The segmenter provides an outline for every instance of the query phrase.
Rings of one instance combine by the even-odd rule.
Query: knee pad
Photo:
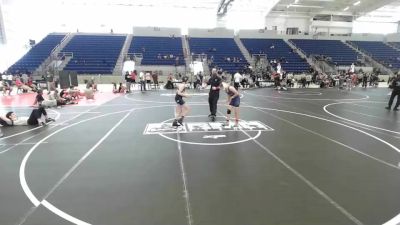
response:
[[[231,110],[229,109],[227,109],[227,114],[231,114]]]

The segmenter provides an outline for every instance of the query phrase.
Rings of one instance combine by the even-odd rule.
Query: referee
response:
[[[397,96],[397,101],[393,109],[394,111],[398,111],[399,110],[400,100],[400,74],[397,74],[397,77],[393,80],[391,86],[390,84],[390,88],[394,89],[392,91],[390,99],[387,107],[384,107],[389,110],[390,110],[395,97]]]
[[[208,99],[210,112],[209,119],[210,117],[213,122],[216,120],[217,105],[219,98],[220,87],[222,80],[218,75],[217,73],[217,69],[213,67],[212,72],[210,79],[207,81],[207,85],[208,85],[212,86],[210,88],[209,97]]]

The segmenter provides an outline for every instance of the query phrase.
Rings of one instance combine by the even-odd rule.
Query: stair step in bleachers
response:
[[[236,44],[233,38],[190,38],[189,43],[190,49],[192,54],[202,54],[206,55],[209,60],[213,58],[211,65],[211,67],[217,67],[222,69],[230,73],[234,73],[238,71],[242,71],[245,67],[245,66],[249,65],[239,48]],[[235,57],[237,60],[236,62],[232,62]],[[229,60],[226,59],[229,58]]]
[[[266,54],[269,61],[270,60],[278,60],[282,59],[281,65],[283,70],[287,72],[296,73],[300,73],[305,72],[309,70],[310,66],[305,59],[303,59],[296,53],[293,50],[284,40],[280,39],[240,39],[251,55],[256,54]]]
[[[370,56],[377,61],[382,64],[390,68],[396,69],[400,69],[400,51],[397,50],[389,46],[382,42],[372,41],[352,41],[351,43],[356,46],[363,52]]]
[[[50,55],[53,49],[61,42],[65,35],[47,35],[44,39],[37,44],[31,49],[19,60],[8,69],[8,72],[12,74],[23,73],[33,73]]]
[[[178,66],[185,65],[185,62],[183,54],[182,41],[181,37],[155,37],[135,36],[132,40],[128,52],[129,54],[138,53],[142,54],[143,58],[141,62],[142,65],[165,65]]]
[[[344,43],[338,40],[311,40],[297,39],[293,39],[289,41],[291,41],[299,48],[304,52],[305,52],[307,56],[314,55],[323,55],[331,58],[333,62],[337,65],[350,65],[353,63],[357,62],[357,59],[360,58],[359,54]]]
[[[126,36],[122,35],[75,35],[70,41],[67,46],[65,46],[62,52],[73,52],[73,58],[69,61],[64,70],[70,70],[77,71],[78,74],[112,74],[114,68],[119,56],[123,46]]]

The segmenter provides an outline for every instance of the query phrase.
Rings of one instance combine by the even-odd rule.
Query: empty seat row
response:
[[[288,72],[297,73],[301,73],[309,70],[310,65],[306,61],[306,60],[302,58],[295,52],[293,50],[284,40],[280,39],[241,39],[242,42],[251,55],[256,54],[265,54],[268,60],[272,60],[281,61],[281,66],[284,71]]]
[[[12,74],[23,73],[33,73],[50,55],[52,51],[63,39],[66,35],[59,35],[49,34],[42,40],[34,46],[20,59],[8,69],[8,72]]]
[[[179,66],[185,64],[182,45],[182,41],[181,37],[155,37],[137,36],[132,39],[128,52],[128,53],[133,54],[142,54],[143,58],[141,62],[142,65],[174,65]]]
[[[307,56],[314,55],[321,55],[325,56],[330,57],[332,61],[338,65],[350,65],[356,62],[358,58],[360,58],[359,54],[344,43],[338,40],[313,40],[295,39],[289,40],[296,45],[296,47],[300,48]]]
[[[233,38],[189,38],[189,44],[191,53],[196,54],[200,54],[207,55],[207,57],[211,62],[211,67],[218,67],[223,69],[230,73],[235,73],[235,72],[243,70],[248,64],[236,43]]]
[[[377,61],[381,63],[390,68],[396,69],[400,68],[400,51],[397,50],[382,42],[372,41],[352,41],[351,43],[356,46],[359,49],[365,53],[369,55]]]
[[[62,52],[73,52],[73,59],[69,61],[64,70],[75,70],[79,73],[91,74],[98,73],[107,74],[112,73],[114,69],[119,56],[123,47],[126,37],[125,35],[75,35],[70,41],[64,48]]]

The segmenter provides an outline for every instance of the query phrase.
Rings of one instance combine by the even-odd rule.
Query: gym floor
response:
[[[45,127],[11,127],[2,129],[6,136],[0,139],[0,225],[49,225],[82,224],[105,225],[343,225],[363,225],[397,224],[400,220],[400,167],[400,113],[383,109],[387,105],[389,89],[382,88],[355,89],[351,91],[340,91],[336,89],[296,89],[282,91],[264,88],[242,91],[241,122],[238,128],[220,126],[224,121],[226,94],[221,91],[218,109],[219,113],[218,121],[212,124],[208,119],[207,91],[199,92],[188,90],[195,95],[186,100],[191,110],[185,121],[185,126],[177,130],[171,128],[175,105],[173,101],[174,91],[135,92],[129,95],[117,95],[102,102],[97,98],[98,104],[82,104],[47,110],[57,121]],[[33,108],[16,105],[12,107],[2,106],[2,113],[11,110],[16,111],[18,115],[27,115]]]

